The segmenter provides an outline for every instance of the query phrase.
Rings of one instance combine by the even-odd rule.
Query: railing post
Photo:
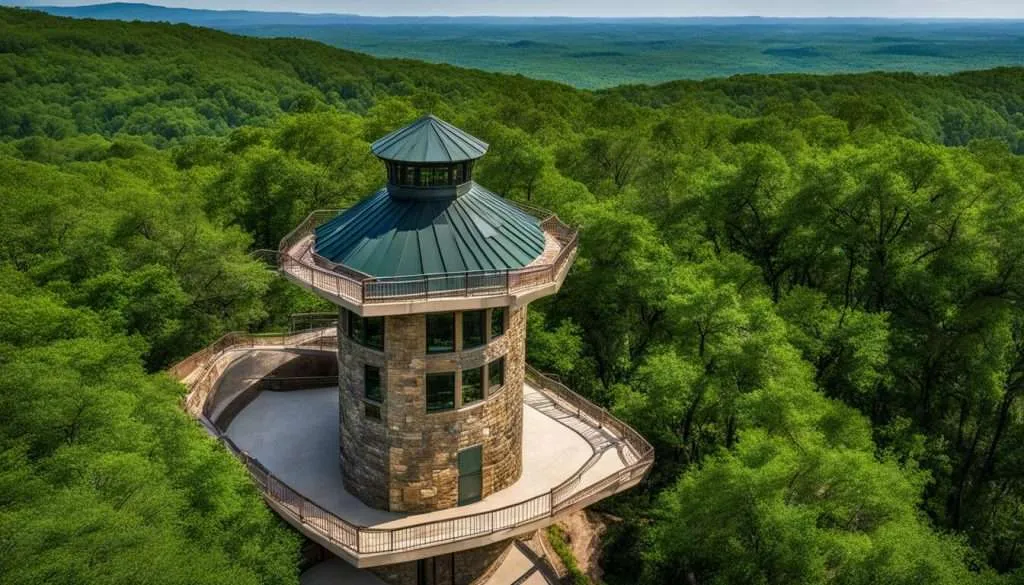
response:
[[[467,271],[468,272],[464,272],[464,280],[465,292],[465,296],[469,297],[469,272]]]
[[[422,279],[423,281],[423,297],[424,299],[428,299],[429,294],[428,296],[429,281],[427,275],[423,275]]]

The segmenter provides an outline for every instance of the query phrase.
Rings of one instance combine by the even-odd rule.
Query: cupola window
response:
[[[450,187],[459,185],[468,181],[471,174],[472,162],[460,162],[460,163],[437,165],[416,165],[405,163],[392,163],[388,165],[388,172],[389,182],[400,187],[426,188],[435,187]]]

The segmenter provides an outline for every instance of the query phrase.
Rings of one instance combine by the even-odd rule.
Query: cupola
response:
[[[479,139],[432,115],[425,115],[407,126],[391,133],[374,142],[371,147],[372,152],[386,164],[388,180],[388,190],[391,196],[398,198],[449,198],[464,194],[470,187],[474,162],[487,152],[488,144]]]
[[[387,186],[317,228],[314,246],[315,253],[329,264],[355,274],[373,277],[400,277],[450,275],[443,281],[433,282],[432,287],[465,286],[467,275],[503,273],[530,265],[544,252],[547,240],[539,219],[473,181],[473,163],[487,152],[488,144],[429,114],[374,142],[371,150],[388,166]]]

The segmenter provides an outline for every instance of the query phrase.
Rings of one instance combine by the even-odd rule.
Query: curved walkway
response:
[[[497,509],[542,495],[582,470],[584,486],[625,466],[616,448],[622,441],[606,430],[592,427],[574,416],[558,408],[551,398],[529,386],[524,386],[523,471],[518,481],[476,503],[429,513],[412,515],[389,512],[369,507],[345,490],[338,462],[338,392],[336,387],[285,392],[262,392],[235,417],[225,433],[238,447],[256,459],[278,478],[323,508],[351,523],[374,528],[399,528],[422,523],[427,515],[431,521],[454,518]]]
[[[275,400],[287,401],[310,391],[274,392],[257,390],[240,394],[223,387],[236,378],[249,382],[252,376],[231,376],[230,369],[241,358],[275,352],[309,351],[330,357],[336,350],[333,327],[294,334],[262,335],[231,333],[173,367],[170,373],[190,386],[184,407],[241,459],[269,505],[288,522],[338,556],[359,567],[375,566],[463,550],[522,535],[553,523],[556,518],[637,484],[653,465],[653,448],[636,431],[595,405],[527,365],[527,384],[524,388],[524,470],[519,482],[474,504],[409,517],[354,505],[341,485],[337,461],[337,390],[321,390],[311,401],[313,408],[290,415],[285,403],[270,405]],[[233,395],[247,398],[237,401],[239,420],[226,431],[209,421],[219,398]],[[319,437],[301,436],[319,425]],[[301,438],[289,448],[281,447]]]

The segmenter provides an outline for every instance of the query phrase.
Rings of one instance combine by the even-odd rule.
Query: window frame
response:
[[[383,403],[383,381],[381,375],[381,368],[370,364],[364,364],[363,391],[363,399],[378,403]],[[376,383],[376,396],[371,396],[370,391],[370,372],[375,371]]]
[[[362,317],[350,311],[347,314],[348,319],[347,336],[352,340],[362,344],[361,341],[364,333]]]
[[[505,307],[497,307],[490,310],[489,321],[487,325],[489,329],[488,333],[491,339],[499,337],[505,334],[507,330],[507,320],[506,318],[507,312]],[[500,331],[495,332],[495,315],[501,315],[498,322],[500,325]]]
[[[461,370],[461,402],[460,407],[473,405],[483,401],[486,397],[486,390],[484,382],[484,367],[482,365],[474,368],[466,368]],[[478,375],[478,379],[475,385],[476,391],[476,398],[472,400],[467,400],[467,394],[466,390],[467,386],[466,380],[468,372],[474,372]],[[470,387],[474,387],[472,384]]]
[[[351,311],[346,311],[347,315],[347,321],[346,336],[351,340],[364,347],[383,352],[384,348],[386,334],[385,332],[386,328],[385,317],[362,317]],[[370,342],[368,322],[374,324],[379,323],[379,344]]]
[[[457,408],[456,399],[457,380],[455,371],[446,371],[444,372],[430,372],[426,373],[424,381],[425,399],[425,405],[426,413],[430,414],[455,410]],[[443,377],[447,378],[449,375],[451,381],[450,390],[450,401],[444,401],[441,406],[436,406],[432,407],[431,396],[431,380],[437,380]],[[450,404],[449,407],[444,405]],[[435,401],[435,405],[439,403]]]
[[[382,421],[382,409],[380,404],[368,401],[364,401],[364,417],[370,420]]]
[[[499,390],[505,386],[506,378],[506,364],[505,357],[504,355],[487,363],[487,380],[486,395],[490,395],[491,393]],[[500,370],[500,384],[494,384],[495,375],[494,373]],[[494,368],[495,364],[500,364],[500,368]]]
[[[429,313],[425,315],[425,341],[426,345],[425,352],[429,355],[448,353],[455,352],[457,348],[456,321],[456,313],[451,312],[447,313]],[[450,336],[451,346],[438,346],[442,349],[432,349],[431,342],[432,338],[431,333],[431,320],[445,317],[446,316],[450,317],[451,337]]]
[[[462,325],[462,349],[465,350],[473,349],[487,345],[487,310],[475,310],[473,311],[464,311],[461,313]],[[467,336],[467,323],[471,323],[475,320],[473,318],[467,319],[467,316],[473,316],[478,315],[477,323],[479,335],[478,343],[468,344],[469,340]]]
[[[385,319],[382,315],[381,317],[361,317],[362,321],[363,338],[362,345],[380,351],[384,351],[385,329]],[[374,338],[379,337],[379,344],[372,342],[370,333],[371,329],[370,323],[376,324],[379,323],[379,335],[374,336]]]

